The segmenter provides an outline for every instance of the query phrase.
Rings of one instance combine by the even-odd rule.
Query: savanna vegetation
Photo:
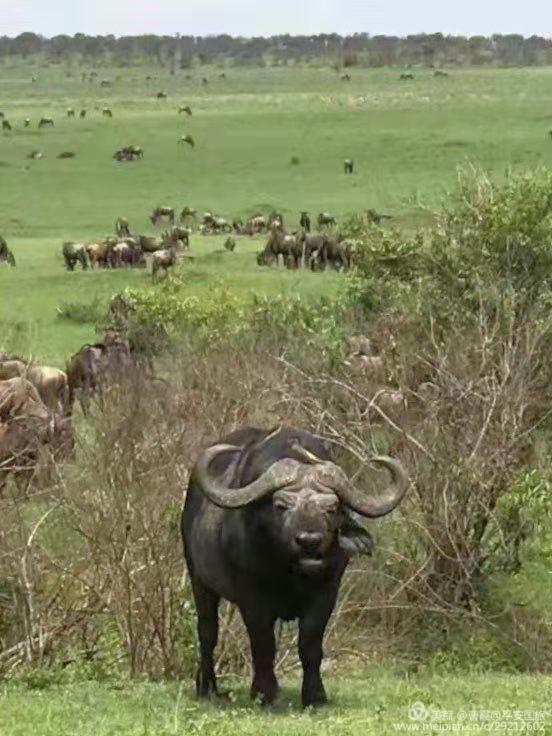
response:
[[[17,268],[0,268],[2,349],[32,354],[62,367],[67,355],[110,325],[124,331],[145,360],[100,398],[86,417],[76,410],[77,453],[23,496],[10,484],[0,499],[0,669],[4,678],[0,697],[8,733],[176,733],[186,730],[302,733],[313,724],[332,733],[392,733],[396,722],[408,722],[411,703],[453,711],[476,709],[546,709],[550,700],[550,393],[552,189],[550,162],[548,70],[454,70],[443,80],[421,68],[406,88],[395,69],[355,70],[347,88],[330,68],[235,70],[207,85],[167,73],[162,83],[169,100],[154,99],[160,80],[148,81],[141,66],[114,73],[110,88],[45,65],[31,82],[28,63],[7,59],[2,68],[2,108],[13,122],[32,117],[31,129],[16,125],[2,136],[2,164],[11,182],[0,191],[2,233],[17,257]],[[284,677],[284,714],[263,714],[247,703],[244,682],[250,663],[242,624],[229,606],[224,609],[217,667],[229,676],[230,703],[201,706],[190,695],[196,656],[195,618],[178,535],[178,519],[190,467],[201,448],[236,426],[302,426],[328,437],[348,474],[368,478],[372,454],[384,452],[400,458],[413,480],[410,494],[394,516],[371,526],[377,540],[373,558],[356,560],[348,570],[325,643],[330,693],[337,706],[324,715],[301,714],[296,704],[295,627],[283,624],[279,633],[279,668]],[[355,240],[354,269],[344,273],[258,267],[255,257],[264,240],[238,236],[235,252],[224,251],[224,237],[192,235],[190,261],[157,283],[140,270],[65,271],[60,242],[106,235],[121,214],[139,231],[154,231],[147,215],[159,204],[211,209],[230,218],[277,209],[294,228],[301,210],[334,212],[341,230]],[[112,152],[130,141],[144,147],[143,161],[113,163]],[[382,227],[358,216],[367,207],[393,215]],[[121,293],[128,309],[123,318],[107,309],[111,295]],[[43,113],[56,117],[55,129],[38,130],[35,124]],[[90,110],[84,120],[64,117],[68,105]],[[191,131],[197,146],[182,151],[176,140]],[[29,148],[42,148],[46,157],[33,162],[25,158]],[[355,175],[342,173],[345,157],[355,159]],[[65,148],[77,151],[75,160],[54,159]],[[185,121],[176,108],[182,101],[194,110]],[[113,119],[100,117],[104,103],[113,108]],[[362,348],[348,337],[361,335],[370,341]]]

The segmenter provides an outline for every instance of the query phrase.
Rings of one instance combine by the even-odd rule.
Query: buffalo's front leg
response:
[[[196,677],[196,692],[199,697],[207,697],[211,694],[217,694],[217,685],[214,667],[214,652],[218,639],[218,610],[219,598],[197,581],[192,581],[193,589],[197,612],[197,626],[200,650],[200,662]]]
[[[323,654],[323,639],[325,630],[336,600],[338,585],[333,589],[327,590],[325,595],[316,597],[299,621],[299,638],[298,649],[303,670],[302,703],[304,707],[323,705],[327,703],[327,697],[321,677],[320,670]]]
[[[255,698],[259,695],[264,705],[270,705],[275,701],[279,688],[274,669],[274,663],[276,647],[274,632],[275,619],[270,616],[248,611],[242,609],[242,616],[248,632],[250,640],[254,673],[251,689],[251,697]]]

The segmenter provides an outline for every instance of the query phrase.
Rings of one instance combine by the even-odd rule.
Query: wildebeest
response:
[[[234,238],[233,237],[229,237],[225,240],[224,247],[225,249],[230,252],[234,252],[236,246],[236,242]]]
[[[192,110],[190,106],[188,105],[184,105],[186,106],[180,106],[178,109],[178,114],[186,113],[188,116],[192,116]]]
[[[167,93],[163,91],[160,91],[155,95],[157,99],[166,99],[168,95],[167,94]]]
[[[209,81],[208,78],[204,77],[202,79],[202,83],[203,85],[207,85]]]
[[[438,69],[437,68],[434,72],[434,76],[443,78],[449,76],[448,72]]]
[[[218,637],[218,608],[221,597],[237,605],[249,634],[253,664],[251,695],[270,705],[277,697],[278,685],[274,671],[276,648],[274,627],[277,620],[299,620],[298,650],[303,670],[302,706],[317,706],[328,702],[320,674],[323,636],[336,601],[341,579],[352,554],[372,554],[372,536],[356,521],[352,512],[371,519],[389,515],[401,502],[409,485],[406,471],[398,461],[381,455],[372,461],[391,472],[392,483],[383,495],[371,496],[356,488],[332,457],[328,443],[318,436],[292,428],[269,430],[246,428],[232,433],[201,454],[191,474],[181,522],[184,549],[197,612],[200,661],[196,679],[197,695],[205,697],[218,692],[213,657]]]
[[[174,267],[177,261],[176,247],[171,244],[168,248],[154,252],[152,258],[152,279],[155,279],[158,273],[162,269],[167,275],[168,269]]]
[[[307,233],[309,233],[311,229],[311,220],[309,215],[307,211],[303,211],[301,212],[300,221],[300,227]]]
[[[267,242],[263,250],[257,254],[257,264],[269,266],[276,262],[278,266],[279,256],[282,256],[283,264],[289,268],[297,268],[300,266],[303,252],[303,247],[299,236],[294,234],[288,234],[279,228],[274,228],[271,233]]]
[[[184,206],[181,212],[180,217],[180,223],[185,222],[190,219],[195,220],[197,213],[196,209],[192,208],[188,206]]]
[[[320,212],[317,219],[318,225],[320,227],[332,225],[335,226],[336,224],[336,218],[329,213],[325,212]]]
[[[179,144],[186,143],[191,147],[195,147],[195,141],[192,135],[188,134],[181,136],[178,141]]]
[[[83,270],[88,269],[88,261],[86,249],[86,245],[83,243],[76,243],[68,241],[63,244],[62,251],[67,270],[74,271],[76,264],[80,263]]]
[[[346,73],[341,75],[341,80],[344,81],[351,81],[351,75],[348,73]]]
[[[64,416],[68,411],[68,387],[66,374],[58,368],[30,363],[15,357],[0,361],[0,381],[18,377],[26,379],[32,383],[44,404],[51,411]]]
[[[74,442],[71,420],[60,416],[46,408],[33,384],[20,376],[0,381],[0,491],[12,474],[19,486],[23,482],[28,486],[44,458],[50,456],[54,459],[68,455],[73,450]]]
[[[102,388],[107,384],[117,381],[127,373],[132,364],[129,343],[117,335],[107,334],[102,342],[84,345],[80,350],[71,357],[66,366],[69,391],[68,406],[73,407],[75,399],[78,397],[84,413],[86,413],[90,399],[99,391],[101,397]]]
[[[190,244],[189,240],[190,232],[188,228],[181,225],[174,225],[170,228],[162,233],[162,239],[164,243],[169,243],[176,244],[180,241],[185,249],[190,249]]]
[[[68,107],[66,111],[66,115],[70,118],[75,117],[75,111],[72,107]]]
[[[126,237],[130,237],[131,233],[130,232],[130,228],[129,223],[127,219],[122,217],[118,217],[115,223],[115,230],[116,234],[119,238]]]
[[[112,118],[113,116],[113,114],[111,108],[105,107],[102,110],[102,116]]]
[[[146,263],[144,254],[140,246],[131,244],[125,241],[121,241],[109,249],[107,259],[111,268],[119,268],[123,266],[133,267],[138,266],[145,267]]]
[[[38,128],[42,128],[47,126],[52,127],[54,127],[54,122],[53,118],[49,117],[41,117],[38,124]]]
[[[88,243],[85,247],[91,269],[97,266],[106,268],[109,264],[109,254],[111,249],[114,245],[105,241]]]
[[[10,120],[4,119],[2,121],[2,130],[7,131],[11,131],[12,129],[12,127],[9,121]]]
[[[79,112],[79,116],[82,120],[83,119],[86,117],[87,111],[86,109],[81,109],[80,114]]]
[[[151,222],[155,225],[164,218],[168,220],[172,224],[174,224],[175,218],[175,211],[173,207],[165,206],[159,206],[154,209],[150,218]]]
[[[44,158],[44,154],[40,151],[38,150],[34,150],[28,154],[28,158],[32,159],[33,160],[39,160],[43,158]]]
[[[414,80],[414,74],[410,72],[404,72],[400,74],[400,80],[404,81],[407,80]]]
[[[351,159],[345,159],[344,162],[344,173],[347,174],[353,174],[354,166],[354,161]]]
[[[103,87],[107,87],[111,86],[111,81],[104,79],[102,81],[101,79],[100,86]]]
[[[141,247],[144,253],[153,253],[158,250],[162,249],[163,245],[162,239],[155,237],[142,235],[138,235],[137,238],[138,245]]]
[[[76,155],[76,153],[72,151],[65,151],[58,154],[56,158],[61,159],[65,159],[74,158]]]
[[[6,241],[1,235],[0,238],[0,264],[5,263],[15,268],[16,264],[15,258]]]

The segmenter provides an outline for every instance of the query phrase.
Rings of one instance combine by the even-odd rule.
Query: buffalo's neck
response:
[[[262,600],[272,609],[275,618],[290,620],[300,617],[311,599],[314,591],[327,586],[334,587],[344,572],[348,559],[336,542],[329,551],[325,568],[317,574],[307,574],[299,569],[291,558],[257,532],[252,534],[247,522],[247,515],[240,510],[228,514],[221,536],[225,559],[231,571],[232,578],[238,597],[247,597],[250,591],[254,590],[256,600]]]

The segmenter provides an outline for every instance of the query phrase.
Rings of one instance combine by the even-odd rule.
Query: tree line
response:
[[[376,35],[365,33],[343,36],[337,34],[281,35],[269,37],[234,37],[226,34],[201,37],[176,34],[172,36],[145,35],[137,36],[90,36],[80,33],[73,36],[62,35],[46,38],[31,32],[25,32],[13,38],[0,36],[0,61],[12,57],[32,58],[38,55],[51,63],[73,58],[92,64],[115,64],[123,67],[143,63],[153,63],[176,71],[196,64],[255,65],[284,65],[296,63],[329,63],[339,67],[361,66],[376,67],[395,65],[460,66],[476,65],[528,66],[552,64],[552,40],[537,36],[526,38],[518,34],[483,36],[446,36],[440,33],[411,35],[404,37]]]

